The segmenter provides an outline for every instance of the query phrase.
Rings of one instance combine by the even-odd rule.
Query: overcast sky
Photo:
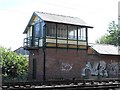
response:
[[[23,32],[30,19],[33,12],[35,11],[46,12],[50,13],[63,15],[72,16],[78,17],[84,20],[85,22],[94,27],[93,29],[89,29],[88,34],[89,32],[89,43],[94,43],[96,39],[97,39],[106,33],[109,23],[114,20],[118,23],[118,1],[120,0],[0,0],[0,46],[3,46],[7,48],[12,48],[12,50],[14,50],[22,46],[23,46],[23,38],[25,38],[25,35],[23,35]]]

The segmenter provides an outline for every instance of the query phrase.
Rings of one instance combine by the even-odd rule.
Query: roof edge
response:
[[[34,11],[25,29],[23,33],[24,34],[28,33],[27,32],[27,28],[29,27],[30,23],[32,20],[33,16],[38,16],[40,19],[40,16],[36,13],[40,13],[53,15],[65,17],[75,18],[79,18],[78,17],[74,17],[70,16],[62,15],[49,13],[44,12]],[[93,26],[85,25],[75,25],[77,26],[81,26],[91,28],[95,28]],[[64,23],[62,22],[54,22],[57,23]],[[47,22],[51,22],[53,21],[49,21]],[[65,23],[63,24],[67,24],[69,23]],[[43,20],[46,21],[48,20]],[[73,23],[72,25],[74,25]]]
[[[44,12],[35,11],[34,13],[39,17],[41,16],[38,15],[39,13],[52,15],[65,17],[76,18],[80,19],[86,23],[87,24],[85,21],[78,17],[68,16],[66,15],[56,14]],[[84,25],[80,24],[82,25],[71,24],[71,25],[82,26],[90,28],[95,28],[93,26],[89,25]],[[68,24],[70,23],[57,22],[54,23],[59,23]],[[44,21],[53,22],[53,21],[44,20]],[[38,13],[38,14],[37,15],[37,13]]]
[[[38,15],[34,12],[33,13],[25,29],[23,33],[24,34],[28,33],[27,32],[27,29],[29,26],[32,19],[34,15]]]

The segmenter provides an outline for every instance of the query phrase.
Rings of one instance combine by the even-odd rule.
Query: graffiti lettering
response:
[[[82,76],[86,76],[86,71],[89,70],[91,75],[97,76],[98,75],[104,76],[108,76],[108,74],[106,70],[106,63],[104,61],[100,61],[100,62],[95,63],[94,62],[93,67],[90,62],[87,63],[85,67],[82,71]]]
[[[104,61],[100,61],[99,66],[99,74],[102,76],[108,76],[108,74],[106,70],[106,63]]]
[[[119,64],[116,62],[111,60],[111,64],[108,65],[109,70],[109,74],[112,75],[117,75],[119,72]]]

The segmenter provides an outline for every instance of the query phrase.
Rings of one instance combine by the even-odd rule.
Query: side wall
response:
[[[62,49],[50,48],[46,48],[45,53],[45,71],[46,69],[45,74],[45,76],[46,80],[57,79],[68,79],[81,78],[81,69],[83,66],[85,62],[87,62],[88,58],[87,60],[88,55],[87,57],[87,52],[86,50],[82,50],[68,49],[70,50],[66,49]],[[36,80],[40,81],[43,80],[44,68],[44,54],[42,49],[38,49],[40,50],[30,50],[29,65],[29,79],[32,80]],[[36,60],[36,65],[33,65],[33,61]],[[34,75],[35,75],[37,76],[35,77]],[[37,73],[35,74],[33,73]]]
[[[89,79],[112,78],[116,78],[120,76],[120,66],[119,64],[120,56],[101,55],[95,54],[89,55],[87,52],[87,50],[82,50],[70,49],[50,48],[46,48],[45,51],[45,79],[47,80],[51,80],[58,79],[56,80],[67,79]],[[37,76],[33,79],[40,81],[43,80],[43,76],[44,58],[44,54],[42,49],[38,49],[40,50],[31,50],[30,52],[30,56],[29,71],[30,79],[33,78],[34,75],[36,75]],[[33,68],[33,60],[35,60],[36,58],[36,68]],[[33,74],[34,73],[35,73],[37,74]],[[37,71],[34,71],[35,70]]]
[[[81,78],[81,69],[83,66],[86,61],[87,63],[88,57],[87,59],[87,54],[86,50],[82,50],[70,49],[46,49],[46,79],[68,79]]]
[[[36,80],[40,81],[43,80],[43,70],[44,56],[43,58],[44,54],[42,49],[37,49],[39,50],[30,50],[29,59],[29,80],[32,81],[30,80],[35,80],[36,82]]]
[[[81,69],[83,73],[81,74],[85,77],[88,77],[92,79],[93,78],[99,79],[108,78],[119,78],[120,76],[120,64],[119,66],[120,62],[120,56],[116,55],[107,55],[93,54],[94,55],[89,55],[88,58],[89,60],[82,69]]]

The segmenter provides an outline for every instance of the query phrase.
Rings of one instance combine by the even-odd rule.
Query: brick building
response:
[[[120,58],[120,55],[118,49],[119,51],[118,46],[103,44],[89,44],[90,47],[88,49],[88,55],[89,55],[88,59],[89,59],[86,65],[84,66],[89,65],[86,67],[90,67],[86,69],[90,71],[89,75],[90,74],[89,76],[94,76],[92,77],[96,76],[100,76],[96,78],[101,78],[99,77],[104,78],[104,77],[107,78],[119,78],[120,76],[120,64],[119,66],[120,60],[119,62]]]
[[[26,33],[26,37],[24,40],[24,48],[28,50],[30,55],[29,56],[29,76],[30,80],[36,80],[38,81],[55,79],[59,80],[64,79],[80,79],[89,78],[91,75],[93,79],[98,77],[98,75],[99,75],[106,78],[107,77],[113,77],[117,75],[111,75],[108,73],[108,69],[109,69],[106,63],[111,61],[107,60],[113,58],[112,60],[114,61],[118,60],[119,55],[107,55],[107,59],[105,53],[104,55],[97,53],[97,51],[92,49],[92,48],[93,47],[88,45],[88,29],[93,27],[86,24],[82,19],[75,17],[59,15],[47,13],[39,12],[34,12],[24,32],[25,35]],[[96,63],[92,65],[93,62]]]

